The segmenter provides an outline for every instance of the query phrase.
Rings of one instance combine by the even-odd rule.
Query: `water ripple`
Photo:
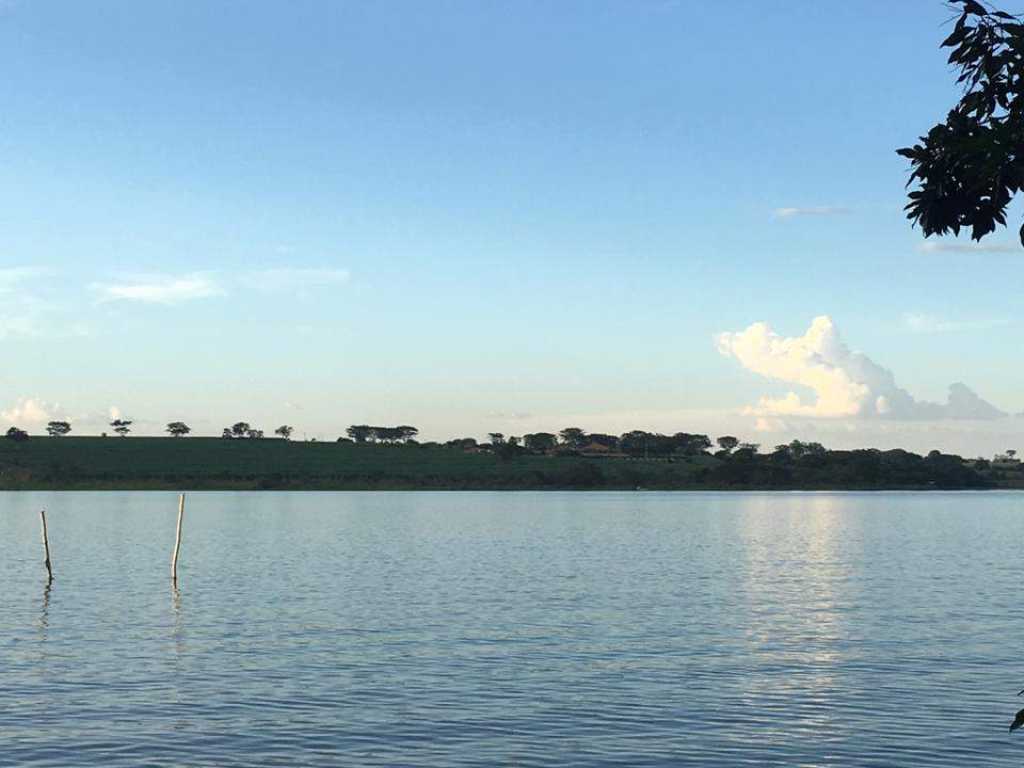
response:
[[[166,582],[176,506],[170,494],[85,494],[4,494],[0,536],[0,766],[772,766],[996,766],[1024,753],[1024,743],[1005,734],[1024,676],[1013,645],[1022,628],[1015,549],[1024,532],[1020,494],[190,494],[177,591]],[[47,508],[56,576],[51,588],[40,574],[37,511]]]

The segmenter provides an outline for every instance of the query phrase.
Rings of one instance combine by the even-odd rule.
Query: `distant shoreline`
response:
[[[596,494],[639,493],[720,493],[725,494],[764,493],[793,494],[798,493],[819,494],[830,493],[969,493],[1024,492],[1024,488],[1012,487],[965,488],[913,487],[838,488],[826,487],[819,488],[739,487],[724,488],[696,487],[661,489],[634,489],[607,487],[597,488],[559,487],[531,488],[501,488],[377,487],[290,487],[268,488],[246,487],[196,487],[184,486],[54,487],[0,487],[0,493],[112,493],[116,492],[149,493],[300,493],[580,493]]]
[[[275,439],[250,439],[143,437],[33,437],[23,442],[0,440],[0,490],[53,491],[177,490],[238,491],[264,490],[309,491],[637,491],[900,491],[1024,489],[1024,472],[1019,467],[979,469],[974,462],[939,453],[923,457],[903,451],[827,451],[782,461],[775,454],[715,455],[704,453],[653,458],[588,456],[571,453],[503,455],[444,446],[298,442]]]

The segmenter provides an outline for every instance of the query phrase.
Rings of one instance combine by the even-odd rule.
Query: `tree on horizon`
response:
[[[557,436],[551,433],[539,432],[524,435],[524,446],[528,451],[539,452],[545,452],[554,448],[557,446]]]
[[[705,453],[712,445],[711,441],[707,435],[702,434],[679,432],[672,436],[677,446],[677,450],[685,455],[694,456]]]
[[[110,422],[110,425],[115,433],[116,433],[121,437],[126,437],[130,430],[131,425],[133,424],[133,420],[116,419]]]
[[[401,425],[395,428],[397,432],[397,438],[403,442],[408,442],[416,437],[419,433],[418,428],[408,425]]]
[[[166,431],[176,438],[186,435],[192,431],[184,422],[176,421],[167,424]]]
[[[345,430],[348,437],[358,444],[366,443],[372,432],[372,428],[368,425],[352,425]]]
[[[247,438],[252,429],[248,422],[241,421],[235,423],[229,427],[223,428],[222,437],[232,439]]]
[[[577,427],[568,427],[563,429],[559,432],[559,436],[563,443],[574,449],[580,449],[585,443],[586,432],[582,429]]]
[[[70,423],[66,421],[50,421],[46,428],[47,433],[52,437],[57,437],[64,436],[71,432],[72,430]]]
[[[282,425],[275,429],[275,433],[287,441],[289,440],[294,430],[293,426],[286,425]]]
[[[734,436],[726,435],[717,438],[716,442],[721,450],[727,453],[731,453],[740,443],[739,439]]]

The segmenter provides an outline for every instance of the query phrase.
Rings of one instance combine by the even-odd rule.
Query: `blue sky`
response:
[[[95,433],[113,407],[151,433],[178,418],[209,434],[240,418],[270,429],[285,421],[309,436],[332,438],[353,422],[413,423],[433,438],[578,426],[596,431],[641,428],[733,432],[768,445],[798,435],[837,445],[875,445],[990,453],[1024,434],[1023,419],[912,418],[903,413],[783,413],[759,403],[795,392],[804,404],[815,402],[813,385],[763,375],[764,365],[719,351],[718,336],[764,322],[783,338],[802,337],[817,316],[829,316],[842,343],[867,355],[917,401],[945,402],[947,386],[960,381],[1006,414],[1024,412],[1021,318],[1022,254],[1013,232],[996,232],[980,251],[950,241],[927,249],[902,215],[906,163],[894,153],[943,116],[958,94],[938,46],[950,14],[942,2],[513,2],[64,2],[0,0],[0,339],[7,363],[0,375],[0,410],[8,423],[60,415]]]

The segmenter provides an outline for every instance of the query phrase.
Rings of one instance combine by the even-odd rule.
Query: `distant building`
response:
[[[581,447],[578,451],[581,456],[598,457],[623,457],[625,454],[615,449],[601,443],[593,442]]]

